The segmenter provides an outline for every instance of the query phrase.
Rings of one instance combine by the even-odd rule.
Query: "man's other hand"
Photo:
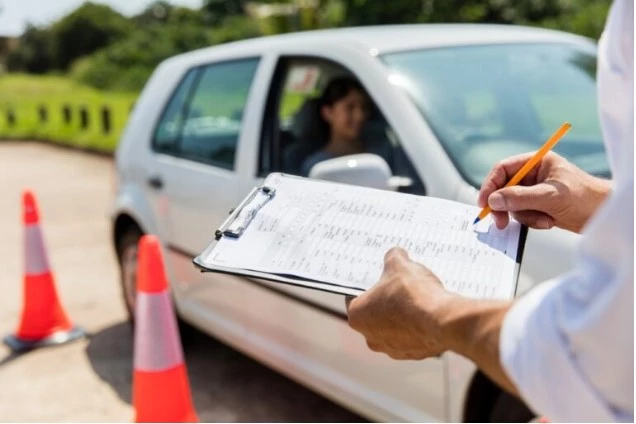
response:
[[[439,279],[426,267],[410,260],[406,251],[395,247],[386,254],[383,273],[379,282],[364,294],[347,300],[347,306],[350,326],[364,336],[370,349],[379,352],[383,352],[395,359],[421,359],[438,356],[448,348],[443,343],[442,328],[439,312],[453,295],[443,288]]]

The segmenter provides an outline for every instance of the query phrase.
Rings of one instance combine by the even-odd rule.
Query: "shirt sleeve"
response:
[[[633,178],[631,183],[617,188],[585,236],[573,271],[565,276],[542,284],[515,302],[505,317],[500,336],[500,356],[503,367],[525,400],[532,409],[556,422],[588,422],[633,421],[634,379],[634,364],[633,221]]]

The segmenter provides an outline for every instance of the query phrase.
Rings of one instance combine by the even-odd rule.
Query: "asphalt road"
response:
[[[132,334],[126,320],[119,287],[117,267],[110,240],[108,213],[113,194],[112,163],[110,159],[36,143],[0,142],[0,281],[2,292],[0,299],[0,337],[13,332],[17,325],[21,306],[23,261],[22,254],[21,193],[24,188],[32,188],[37,196],[49,257],[62,301],[72,320],[90,333],[88,338],[71,344],[38,350],[17,356],[0,344],[0,421],[25,422],[114,422],[131,420]],[[184,348],[195,405],[201,421],[245,422],[295,421],[360,422],[362,419],[209,337],[199,333]]]

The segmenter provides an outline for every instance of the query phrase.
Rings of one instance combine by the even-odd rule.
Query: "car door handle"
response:
[[[148,179],[148,182],[149,186],[153,188],[158,190],[163,188],[163,180],[158,176],[153,176]]]

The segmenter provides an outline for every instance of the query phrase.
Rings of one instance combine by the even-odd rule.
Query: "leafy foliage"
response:
[[[50,31],[52,36],[52,45],[55,68],[65,70],[76,59],[94,52],[126,37],[134,28],[132,22],[108,6],[89,2],[84,4],[77,9],[54,24]]]
[[[29,25],[21,38],[21,41],[18,47],[10,52],[7,58],[7,69],[10,71],[25,71],[30,73],[41,74],[51,70],[54,60],[52,54],[51,38],[48,31]]]
[[[217,25],[224,21],[227,17],[234,16],[243,15],[248,2],[247,0],[205,0],[201,10],[203,13],[207,22],[213,25]]]
[[[98,88],[110,88],[122,90],[135,90],[141,87],[155,66],[163,60],[177,53],[211,45],[212,41],[211,33],[200,31],[188,25],[166,25],[154,24],[149,26],[143,31],[137,31],[131,36],[121,42],[115,43],[85,59],[75,64],[71,74],[81,81]]]
[[[351,0],[343,2],[345,6],[345,24],[353,26],[404,23],[440,23],[447,22],[513,24],[543,26],[569,31],[594,38],[599,38],[612,0],[393,0],[389,2],[373,0]]]
[[[158,0],[136,16],[127,18],[105,5],[86,3],[48,28],[29,27],[21,38],[19,46],[7,58],[7,68],[11,71],[38,73],[69,70],[73,78],[97,88],[127,90],[139,90],[158,63],[173,55],[199,48],[262,35],[329,27],[409,23],[466,22],[532,25],[564,30],[595,38],[600,36],[611,0],[322,0],[204,0],[202,8],[197,10],[174,6],[168,0]]]

